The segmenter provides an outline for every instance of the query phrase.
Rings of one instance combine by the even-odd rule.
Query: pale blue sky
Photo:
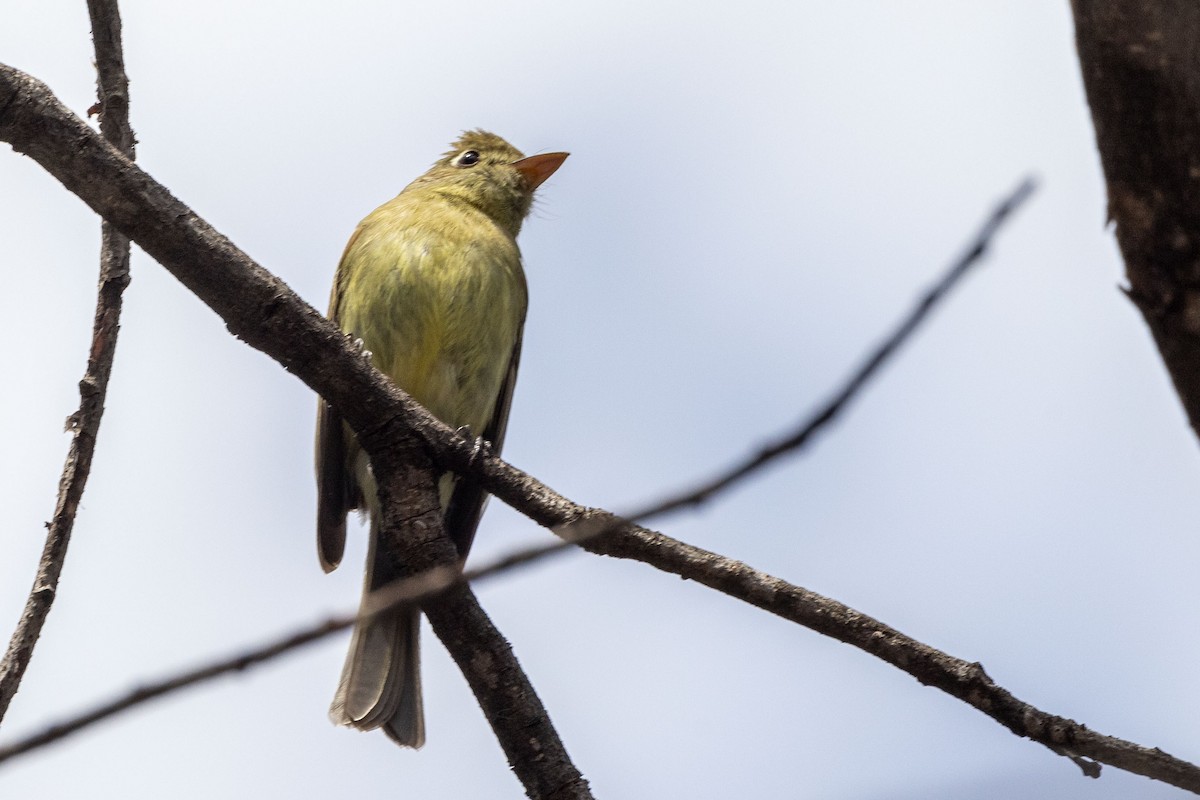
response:
[[[706,474],[795,421],[825,395],[949,262],[998,198],[1033,171],[1042,188],[962,290],[818,446],[700,512],[664,519],[661,529],[841,600],[953,655],[977,661],[1017,696],[1101,731],[1197,761],[1196,520],[1200,515],[1199,452],[1140,317],[1124,296],[1065,2],[748,2],[707,9],[686,3],[154,2],[122,3],[140,164],[308,300],[323,309],[334,265],[356,221],[426,168],[465,127],[488,127],[526,151],[571,150],[522,233],[532,303],[505,457],[581,503],[626,509]],[[645,566],[576,554],[479,587],[481,600],[513,645],[598,798],[1168,798],[1184,793],[1107,767],[1099,782],[965,706],[861,652]],[[230,337],[217,318],[138,250],[101,444],[56,606],[0,742],[136,684],[355,605],[365,544],[353,536],[344,569],[324,577],[314,556],[311,392],[269,360]],[[417,754],[325,720],[346,640],[330,640],[284,661],[160,702],[0,769],[0,796],[45,798],[380,797],[515,798],[523,796],[460,674],[428,633],[424,668],[429,744]],[[90,333],[99,227],[89,211],[26,158],[0,151],[0,229],[9,333],[0,360],[11,389],[0,394],[0,504],[7,513],[0,570],[0,634],[7,638],[29,588],[53,498]],[[93,103],[91,48],[84,2],[9,3],[0,30],[0,60],[39,76],[78,113]],[[477,561],[549,534],[493,502],[477,537]]]

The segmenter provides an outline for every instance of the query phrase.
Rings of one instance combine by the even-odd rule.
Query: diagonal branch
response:
[[[74,433],[60,480],[58,497],[31,592],[0,666],[0,717],[2,721],[27,669],[35,646],[55,598],[78,506],[88,480],[116,347],[123,292],[129,281],[129,240],[105,221],[102,225],[99,286],[88,365],[80,383],[81,405],[68,419],[67,428]],[[134,137],[128,121],[128,82],[124,71],[120,20],[116,0],[89,0],[97,69],[98,106],[102,134],[131,160],[134,154]]]
[[[72,114],[42,84],[16,70],[0,65],[0,138],[36,160],[115,227],[135,241],[223,317],[232,333],[276,359],[324,396],[359,434],[359,440],[370,457],[384,510],[384,539],[395,546],[400,560],[418,569],[457,559],[438,518],[414,541],[405,541],[402,494],[414,485],[412,450],[414,440],[423,448],[429,439],[406,421],[417,413],[431,431],[461,439],[373,369],[336,327],[253,261]],[[587,785],[572,763],[507,643],[489,623],[470,592],[451,592],[430,602],[427,613],[444,621],[434,629],[460,664],[484,651],[492,655],[504,692],[476,695],[507,756],[531,798],[591,798]],[[474,689],[481,685],[474,675],[466,674]],[[520,714],[511,713],[519,699]]]
[[[694,581],[870,653],[919,680],[963,701],[992,718],[1017,735],[1039,743],[1057,753],[1071,758],[1093,777],[1099,775],[1098,761],[1200,794],[1200,768],[1162,752],[1101,734],[1069,719],[1041,711],[993,682],[980,665],[943,653],[841,603],[793,585],[737,561],[643,529],[627,527],[584,546],[591,551],[615,557],[634,559]]]
[[[980,665],[943,653],[845,605],[752,568],[744,564],[643,529],[611,530],[620,520],[594,512],[587,517],[591,524],[574,526],[572,533],[585,537],[606,536],[602,547],[589,546],[615,557],[632,558],[705,585],[858,648],[975,707],[1017,735],[1031,739],[1076,762],[1091,778],[1099,776],[1099,763],[1105,763],[1200,794],[1200,768],[1157,750],[1098,733],[1072,720],[1045,712],[1023,701],[993,681]],[[55,724],[38,733],[0,748],[0,763],[46,745],[98,722],[169,693],[265,662],[351,626],[356,616],[334,617],[251,650],[142,687],[95,708]],[[463,582],[486,578],[567,550],[569,540],[521,551],[464,574],[451,567],[439,567],[392,584],[380,593],[370,613],[408,602],[421,602]]]
[[[641,561],[708,586],[863,649],[984,711],[1013,731],[1068,755],[1111,764],[1200,794],[1200,768],[1157,751],[1095,733],[1067,719],[1040,712],[994,684],[978,666],[943,654],[843,605],[728,559],[576,504],[499,459],[476,453],[474,443],[451,431],[365,363],[337,329],[138,168],[115,152],[65,109],[42,84],[16,70],[0,65],[0,139],[29,154],[68,188],[134,240],[221,315],[232,332],[275,359],[334,404],[359,435],[373,462],[386,459],[388,447],[415,433],[440,467],[476,476],[490,492],[544,526],[572,532],[597,526],[605,535],[585,545],[593,552]]]
[[[994,236],[1011,216],[1035,192],[1036,182],[1028,176],[1012,193],[996,206],[963,253],[946,272],[922,297],[891,334],[872,351],[859,367],[832,397],[796,429],[763,446],[759,451],[712,478],[684,491],[629,514],[628,518],[641,521],[683,508],[701,505],[718,493],[743,480],[783,455],[799,451],[812,440],[813,436],[833,421],[850,402],[911,337],[934,309],[986,253]]]
[[[462,671],[527,795],[535,800],[592,800],[588,784],[573,764],[544,707],[506,640],[491,622],[468,586],[454,579],[446,589],[423,598],[420,605],[432,627]],[[371,464],[378,483],[381,531],[376,545],[401,576],[459,572],[459,550],[446,534],[432,461],[417,438],[408,432],[404,439]]]

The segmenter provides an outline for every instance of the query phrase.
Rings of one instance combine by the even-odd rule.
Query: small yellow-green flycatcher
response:
[[[495,134],[477,130],[465,133],[431,169],[363,220],[349,240],[334,279],[329,317],[371,352],[374,365],[450,427],[467,427],[488,442],[495,453],[502,447],[520,353],[528,293],[516,237],[530,209],[534,191],[564,162],[567,153],[548,153],[527,157]],[[379,615],[356,628],[330,713],[336,723],[364,730],[380,729],[402,746],[420,747],[425,739],[419,669],[419,610],[403,609]],[[336,411],[321,400],[317,419],[318,549],[323,569],[334,570],[343,556],[347,513],[362,507],[372,519],[363,599],[396,577],[377,547],[378,498],[368,459]],[[475,482],[445,474],[438,482],[447,531],[465,559],[484,505],[485,493]]]

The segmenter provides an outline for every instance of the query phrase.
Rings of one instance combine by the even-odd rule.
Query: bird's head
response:
[[[527,157],[499,136],[482,130],[466,131],[430,170],[414,182],[414,187],[421,186],[477,207],[515,237],[531,207],[534,191],[560,167],[569,154],[563,152],[547,153]]]

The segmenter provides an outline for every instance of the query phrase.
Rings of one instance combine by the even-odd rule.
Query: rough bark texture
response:
[[[116,350],[123,293],[129,282],[130,240],[107,222],[102,223],[99,287],[86,372],[80,382],[80,406],[67,421],[73,435],[61,476],[54,514],[50,523],[32,589],[0,665],[0,721],[4,718],[25,674],[36,644],[54,602],[78,508],[88,480]],[[130,160],[134,155],[134,136],[128,120],[128,82],[124,69],[120,19],[116,0],[88,0],[97,68],[97,106],[103,136]]]
[[[1074,0],[1073,7],[1079,58],[1108,189],[1108,210],[1126,266],[1129,292],[1147,322],[1195,432],[1200,433],[1200,5],[1190,0]]]
[[[61,104],[42,82],[0,63],[0,140],[9,142],[16,151],[30,156],[124,235],[133,240],[222,317],[231,333],[271,356],[331,402],[355,430],[376,471],[384,507],[384,531],[406,563],[419,568],[458,559],[453,545],[442,532],[440,544],[424,534],[411,540],[401,532],[405,514],[397,503],[412,486],[412,443],[447,435],[461,440],[374,370],[339,330],[277,278],[268,273]],[[536,737],[507,717],[488,715],[497,736],[508,755],[538,748],[540,758],[519,757],[512,765],[530,798],[591,798],[587,784],[573,764],[532,689],[525,715],[540,718]],[[483,613],[470,593],[455,593],[431,602],[451,604],[446,619],[476,620]],[[497,633],[495,642],[474,642],[504,660],[504,673],[511,676],[522,672],[506,643]],[[449,648],[471,636],[464,624],[461,636],[443,638]],[[469,443],[463,440],[462,466],[470,463]],[[473,626],[474,636],[488,635],[495,628]]]
[[[405,459],[393,451],[418,436],[440,467],[475,475],[492,494],[567,538],[604,532],[584,545],[593,552],[638,560],[705,585],[860,648],[979,709],[1012,730],[1088,766],[1086,759],[1108,763],[1200,793],[1200,769],[1160,751],[1098,734],[1073,721],[1039,711],[990,681],[980,666],[942,653],[850,608],[737,562],[573,503],[500,459],[476,453],[474,444],[443,425],[379,375],[330,323],[132,164],[122,158],[63,108],[39,82],[0,64],[0,139],[31,156],[88,204],[132,238],[221,315],[232,332],[278,361],[335,405],[353,427],[380,472],[381,486],[397,481],[388,491],[401,491]],[[448,636],[444,626],[460,624],[454,615],[433,613],[436,629],[453,651],[459,637],[471,637],[473,609],[460,615],[464,622]],[[548,771],[525,786],[547,786],[556,797],[588,796],[582,778],[558,783]],[[505,690],[507,697],[496,698],[501,737],[527,735],[521,718],[504,718],[504,703],[520,702],[519,692]],[[446,609],[469,601],[468,593],[452,591],[445,596]],[[476,662],[477,641],[453,654]],[[485,650],[502,658],[507,645],[494,639]],[[544,759],[514,762],[516,769],[540,769]],[[513,740],[514,751],[532,751],[532,746]],[[445,557],[433,552],[428,559],[439,564]],[[544,752],[545,759],[556,761],[566,757]]]
[[[591,800],[590,787],[569,759],[546,710],[506,639],[487,616],[469,586],[460,583],[420,603],[433,629],[463,673],[512,766],[532,800]],[[458,567],[459,551],[446,533],[436,484],[433,463],[419,441],[410,436],[405,446],[386,448],[386,460],[373,464],[380,481],[383,533],[379,545],[394,564],[403,565],[403,573],[409,577],[432,570]]]

